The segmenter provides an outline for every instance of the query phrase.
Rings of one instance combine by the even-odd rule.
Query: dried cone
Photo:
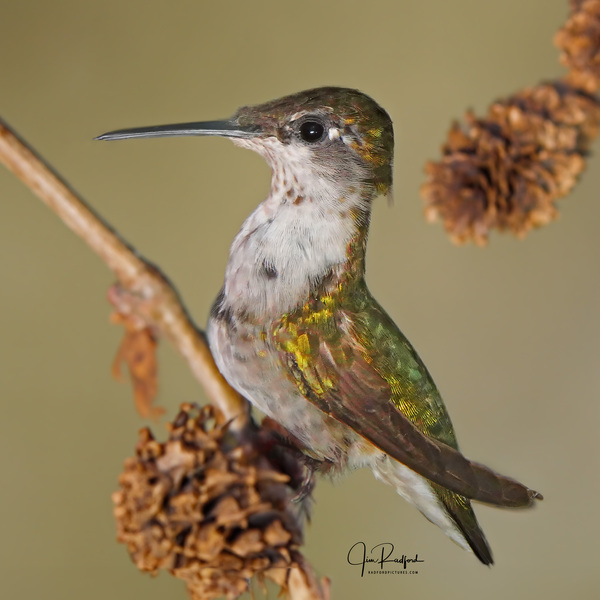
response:
[[[569,192],[584,168],[584,156],[592,139],[597,135],[600,122],[600,103],[593,97],[558,81],[528,88],[491,106],[485,119],[478,119],[471,113],[466,114],[466,124],[453,123],[440,162],[428,162],[425,168],[427,180],[421,189],[427,219],[431,221],[441,219],[454,242],[461,243],[471,240],[480,245],[487,243],[490,229],[508,230],[519,237],[524,237],[530,229],[547,223],[558,216],[555,201]]]
[[[275,470],[263,455],[248,455],[248,446],[233,446],[237,441],[227,432],[227,428],[214,423],[215,412],[210,406],[201,410],[184,404],[180,413],[171,426],[167,443],[157,443],[148,429],[141,430],[135,457],[128,459],[119,480],[120,490],[113,495],[119,542],[125,543],[133,560],[140,569],[155,574],[162,568],[184,580],[193,599],[202,600],[220,597],[235,598],[247,590],[249,579],[254,575],[266,576],[285,586],[287,570],[292,565],[302,538],[301,528],[290,503],[289,477]]]
[[[568,77],[570,84],[584,89],[591,93],[595,92],[600,84],[600,0],[571,0],[571,16],[565,24],[557,33],[554,39],[555,44],[561,51],[560,62],[571,71]]]

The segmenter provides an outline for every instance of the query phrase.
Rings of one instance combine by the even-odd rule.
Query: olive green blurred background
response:
[[[230,242],[243,220],[269,189],[269,170],[260,157],[220,139],[178,139],[99,143],[91,138],[107,130],[122,127],[227,117],[238,107],[319,85],[353,86],[369,93],[390,112],[396,127],[395,206],[375,205],[368,258],[368,285],[422,354],[444,395],[465,454],[541,490],[546,498],[535,510],[510,512],[479,506],[478,515],[494,551],[496,566],[487,570],[366,471],[337,482],[320,481],[305,550],[319,574],[332,577],[333,598],[591,598],[600,586],[598,420],[599,346],[600,157],[594,155],[576,192],[560,202],[561,219],[521,241],[495,234],[488,249],[452,246],[440,227],[425,224],[418,192],[425,160],[438,157],[449,123],[471,106],[481,113],[493,99],[562,73],[551,39],[567,13],[567,0],[474,0],[303,2],[16,1],[0,0],[0,113],[134,245],[169,274],[202,326],[221,283]],[[134,412],[130,387],[113,381],[109,371],[122,331],[109,323],[105,292],[114,279],[103,264],[13,176],[0,167],[0,597],[9,600],[186,598],[182,583],[165,574],[155,579],[140,574],[116,540],[110,498],[124,459],[131,454],[143,421]],[[345,562],[349,547],[357,541],[394,543],[398,553],[417,554],[425,560],[416,576],[361,576]],[[204,401],[203,394],[178,356],[165,344],[160,347],[160,401],[171,418],[182,401]],[[163,436],[164,424],[152,427]]]

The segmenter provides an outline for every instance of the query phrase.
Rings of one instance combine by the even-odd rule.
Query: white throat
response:
[[[310,289],[324,277],[342,267],[347,260],[348,243],[358,234],[359,224],[356,219],[356,209],[368,213],[370,201],[360,197],[361,186],[360,173],[340,184],[309,169],[311,164],[307,148],[283,144],[274,138],[258,142],[250,140],[236,140],[236,144],[258,151],[267,159],[273,170],[270,194],[245,221],[231,246],[223,291],[225,305],[235,311],[268,318],[273,318],[304,304],[309,297]]]

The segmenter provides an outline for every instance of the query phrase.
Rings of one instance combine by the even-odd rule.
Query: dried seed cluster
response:
[[[557,33],[554,40],[555,44],[561,50],[560,63],[570,70],[569,79],[570,83],[592,93],[596,91],[600,85],[600,0],[571,0],[571,16],[565,24]]]
[[[571,191],[585,165],[584,158],[591,142],[597,134],[600,115],[598,99],[593,95],[600,86],[600,0],[570,0],[571,16],[555,37],[555,43],[561,51],[560,62],[570,70],[563,80],[528,88],[507,99],[498,101],[491,106],[486,117],[481,119],[468,112],[465,124],[454,123],[443,148],[442,161],[426,163],[427,180],[420,191],[425,204],[425,217],[431,221],[441,219],[454,242],[461,243],[471,240],[480,245],[487,243],[490,229],[507,230],[521,238],[532,228],[546,224],[558,216],[555,201]]]
[[[595,97],[560,82],[554,82],[527,88],[508,98],[494,102],[485,119],[478,119],[471,113],[466,114],[466,124],[454,123],[443,148],[443,159],[438,162],[428,162],[425,169],[428,178],[421,191],[425,204],[426,218],[431,221],[441,219],[454,242],[461,243],[471,240],[482,246],[487,242],[490,229],[508,230],[522,238],[531,228],[545,224],[558,216],[554,201],[568,193],[584,168],[584,157],[590,142],[597,134],[600,121],[600,106]]]
[[[196,600],[220,597],[235,598],[248,589],[248,579],[257,574],[271,578],[281,585],[285,585],[287,570],[294,562],[295,553],[302,540],[302,532],[290,503],[290,488],[286,485],[289,477],[275,470],[261,454],[248,456],[248,447],[237,446],[225,427],[214,424],[214,412],[209,406],[201,410],[184,404],[180,413],[170,427],[170,436],[166,443],[157,443],[148,429],[141,430],[135,457],[128,459],[119,480],[120,488],[113,496],[119,541],[125,543],[134,562],[142,570],[155,574],[160,569],[165,569],[186,582],[191,597]]]

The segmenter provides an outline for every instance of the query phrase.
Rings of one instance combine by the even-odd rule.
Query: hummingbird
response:
[[[531,507],[541,494],[478,463],[470,461],[459,452],[453,425],[434,381],[417,352],[371,294],[365,282],[365,256],[372,205],[377,197],[391,197],[394,135],[391,117],[372,99],[356,89],[323,86],[257,105],[241,107],[230,119],[126,129],[106,133],[95,139],[109,140],[171,136],[221,136],[262,155],[272,169],[270,194],[246,219],[231,246],[222,289],[212,307],[206,335],[217,366],[230,385],[285,431],[289,442],[301,451],[312,471],[333,475],[368,466],[377,478],[390,485],[460,546],[473,553],[484,565],[494,564],[490,547],[472,509],[471,499],[503,507]]]

